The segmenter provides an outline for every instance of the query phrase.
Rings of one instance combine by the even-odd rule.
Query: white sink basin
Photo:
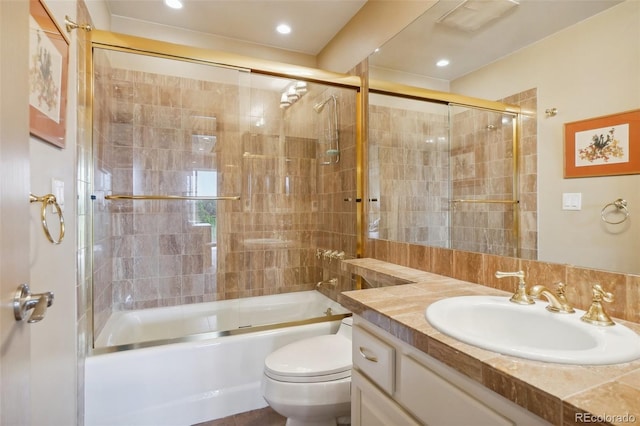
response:
[[[640,336],[630,329],[620,324],[606,327],[589,324],[579,319],[585,312],[578,310],[572,314],[553,313],[546,310],[547,301],[537,301],[532,305],[520,305],[512,303],[505,297],[483,296],[462,296],[443,299],[432,304],[425,310],[425,317],[432,326],[441,332],[471,345],[508,355],[534,360],[559,363],[590,365],[624,363],[640,358]]]

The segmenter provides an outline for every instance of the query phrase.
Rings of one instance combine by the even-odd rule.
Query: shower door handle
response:
[[[37,294],[32,294],[27,284],[21,284],[17,289],[13,302],[14,316],[17,321],[22,321],[27,318],[27,311],[34,309],[27,321],[29,323],[33,323],[41,321],[45,316],[47,308],[53,304],[54,296],[53,292],[48,292]]]

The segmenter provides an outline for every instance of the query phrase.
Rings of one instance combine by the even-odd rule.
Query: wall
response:
[[[639,175],[563,179],[563,123],[635,109],[640,105],[640,52],[637,45],[640,38],[640,2],[627,1],[495,63],[451,83],[452,92],[491,99],[496,99],[525,89],[538,88],[538,128],[539,132],[538,161],[539,211],[545,213],[538,216],[539,259],[588,266],[601,269],[640,273],[640,222],[631,220],[621,226],[607,226],[600,218],[601,208],[617,198],[627,198],[633,216],[640,204]],[[581,211],[563,211],[561,207],[562,193],[583,193]],[[546,118],[543,110],[554,107],[558,109],[558,116]]]
[[[378,1],[367,2],[349,22],[344,28],[340,30],[318,55],[317,68],[345,73],[351,70],[363,61],[378,48],[436,3],[436,1],[430,0],[428,1],[406,1],[400,2]]]
[[[368,209],[369,237],[486,253],[515,256],[519,245],[521,257],[535,259],[537,254],[536,221],[536,153],[537,137],[535,117],[523,116],[518,154],[518,179],[513,176],[514,154],[512,116],[481,110],[409,100],[391,96],[371,95],[368,155],[370,200]],[[529,109],[536,106],[536,90],[528,90],[499,101]],[[468,199],[513,200],[514,184],[519,185],[518,223],[511,204],[452,202],[450,200]]]
[[[375,103],[369,106],[370,117],[368,154],[369,198],[377,200],[368,202],[369,237],[434,245],[444,247],[448,246],[449,224],[447,216],[449,187],[449,119],[447,106],[414,101],[400,100],[400,106],[385,106],[392,100],[387,96],[373,95],[369,98]]]
[[[477,109],[452,106],[451,115],[450,151],[451,183],[450,200],[475,200],[479,199],[500,200],[512,200],[517,191],[514,187],[514,144],[512,120],[498,113]],[[462,250],[511,256],[516,255],[516,245],[514,205],[508,204],[500,204],[470,203],[462,201],[452,203],[447,206],[451,213],[451,247]],[[508,119],[505,124],[503,118]]]
[[[77,127],[76,110],[77,101],[75,88],[77,83],[76,64],[78,60],[77,33],[67,34],[70,38],[69,74],[67,98],[66,133],[65,148],[61,149],[32,137],[30,143],[31,193],[42,195],[52,192],[51,182],[53,178],[62,180],[65,186],[64,197],[65,238],[60,245],[52,245],[45,237],[41,228],[39,208],[34,204],[30,208],[31,248],[31,288],[33,292],[53,291],[55,298],[43,322],[32,325],[31,338],[32,363],[31,404],[31,424],[75,424],[78,410],[77,398],[78,392],[78,355],[76,313],[77,303],[76,284],[76,217],[78,209],[76,205],[76,131]],[[64,15],[75,16],[75,2],[46,2],[60,28],[64,28]],[[58,228],[57,217],[49,214],[52,236],[57,237]]]

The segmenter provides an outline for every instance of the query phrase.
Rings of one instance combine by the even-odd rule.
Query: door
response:
[[[28,110],[28,32],[29,2],[25,0],[11,1],[0,0],[0,292],[0,424],[8,426],[30,425],[30,328],[26,322],[17,323],[14,317],[12,305],[14,295],[19,284],[29,282],[29,143]]]

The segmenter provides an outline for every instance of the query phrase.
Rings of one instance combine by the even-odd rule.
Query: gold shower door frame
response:
[[[131,53],[166,59],[176,60],[184,62],[226,68],[264,76],[284,78],[322,84],[339,88],[355,90],[356,114],[355,120],[356,174],[361,175],[361,164],[358,160],[363,144],[361,137],[364,133],[361,128],[362,102],[362,80],[360,76],[336,73],[305,67],[252,58],[236,54],[180,45],[166,42],[94,29],[87,34],[89,41],[81,58],[87,71],[88,89],[83,100],[86,110],[78,112],[84,116],[82,134],[92,137],[95,86],[93,78],[94,72],[94,49]],[[361,257],[363,252],[362,233],[356,231],[356,257]],[[361,203],[357,203],[355,209],[360,230]],[[123,347],[110,347],[103,350],[107,352],[128,349],[130,345]],[[361,187],[356,188],[356,198],[363,199]],[[94,318],[91,314],[88,327],[94,329]],[[93,169],[91,167],[89,179],[94,182]],[[92,301],[93,295],[89,293],[88,298]],[[165,199],[185,197],[161,197]],[[92,284],[88,292],[93,292]],[[238,199],[234,196],[225,198]]]
[[[513,179],[514,197],[510,200],[458,200],[456,201],[474,203],[478,202],[508,204],[513,204],[513,233],[516,244],[514,257],[520,257],[520,218],[518,205],[519,201],[519,178],[520,166],[519,157],[520,153],[519,149],[522,132],[522,116],[523,112],[520,106],[493,101],[446,92],[442,92],[380,80],[366,80],[367,89],[365,94],[374,93],[421,101],[436,103],[451,106],[467,107],[499,113],[505,113],[514,116],[513,131],[513,165]],[[367,203],[369,198],[363,197],[362,215],[357,218],[364,223],[360,229],[364,241],[367,226],[364,212],[368,211]],[[363,147],[363,166],[368,164],[367,145],[366,142]],[[363,193],[369,193],[366,182],[361,185],[368,190]]]
[[[337,73],[312,68],[249,57],[232,53],[216,51],[94,29],[89,34],[90,42],[84,56],[88,64],[89,75],[93,75],[93,48],[137,53],[201,64],[229,67],[258,74],[322,83],[339,87],[356,89],[356,197],[357,203],[356,210],[357,230],[356,257],[366,256],[367,226],[365,213],[368,205],[366,172],[368,163],[367,138],[368,92],[372,92],[419,100],[465,106],[515,114],[516,120],[514,130],[514,188],[518,188],[518,148],[522,124],[520,107],[499,102],[383,81],[369,79],[366,70],[361,76]],[[93,124],[93,87],[87,92],[90,97],[85,104],[90,106],[85,113],[87,118],[85,134],[90,135]],[[514,208],[514,235],[519,239],[519,220],[518,209]],[[367,68],[365,60],[363,69]]]

